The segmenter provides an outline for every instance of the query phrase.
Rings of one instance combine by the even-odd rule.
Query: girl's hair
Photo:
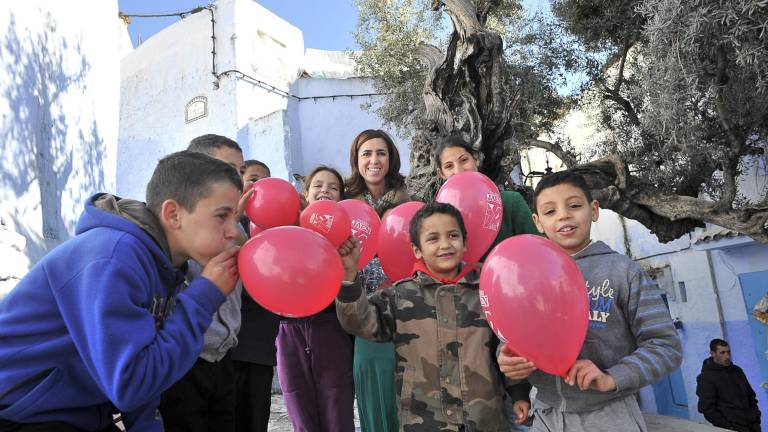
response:
[[[457,147],[462,148],[479,161],[480,159],[480,153],[469,144],[461,135],[453,134],[438,142],[433,149],[434,158],[438,170],[441,170],[441,157],[442,153],[445,149]]]
[[[305,193],[308,191],[312,180],[315,175],[323,171],[327,171],[333,174],[337,178],[339,182],[340,201],[346,198],[345,190],[345,186],[343,178],[339,172],[335,169],[324,165],[319,165],[313,169],[310,173],[303,177],[302,181]]]
[[[392,139],[387,133],[382,130],[375,130],[369,129],[362,132],[355,137],[350,148],[350,166],[352,170],[351,176],[346,182],[346,187],[349,195],[355,197],[364,193],[367,189],[365,181],[359,171],[358,162],[358,153],[361,146],[369,140],[379,138],[385,141],[389,157],[389,167],[384,179],[387,191],[401,188],[404,184],[404,178],[399,172],[401,164],[399,153]]]

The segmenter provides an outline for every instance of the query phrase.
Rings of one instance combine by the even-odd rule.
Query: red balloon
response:
[[[263,229],[297,224],[300,207],[300,197],[293,185],[283,179],[275,178],[265,178],[255,182],[253,186],[254,192],[246,203],[245,212],[250,220]]]
[[[359,270],[365,267],[373,258],[376,255],[378,247],[379,229],[381,222],[375,210],[369,205],[361,200],[353,199],[340,201],[339,204],[347,213],[351,221],[352,234],[361,242],[361,253],[358,268]]]
[[[589,308],[585,282],[574,260],[552,241],[534,235],[527,234],[511,237],[501,242],[491,251],[483,265],[480,280],[480,298],[487,319],[497,336],[519,355],[533,362],[538,369],[551,374],[565,376],[580,352],[587,332]]]
[[[498,234],[501,224],[503,212],[503,206],[498,188],[489,178],[482,174],[477,172],[466,171],[450,177],[440,189],[436,197],[436,201],[450,204],[457,208],[462,215],[467,231],[467,250],[463,259],[466,263],[474,263],[479,261],[493,243]]]
[[[336,247],[340,246],[343,242],[349,238],[351,234],[351,223],[350,218],[346,211],[337,202],[329,200],[320,200],[312,203],[301,213],[300,220],[300,226],[314,231],[320,234],[328,240]]]
[[[411,276],[416,259],[412,249],[409,231],[409,225],[414,215],[425,203],[412,201],[397,206],[388,213],[381,222],[379,233],[378,253],[384,272],[392,282]]]
[[[254,237],[258,234],[263,231],[263,229],[257,225],[252,222],[249,222],[249,236],[250,238]]]
[[[241,249],[238,256],[238,271],[244,286],[253,299],[265,308],[277,314],[288,317],[304,317],[318,313],[331,304],[340,289],[343,276],[343,269],[340,257],[335,247],[323,237],[312,231],[300,227],[288,226],[269,229],[248,241]]]

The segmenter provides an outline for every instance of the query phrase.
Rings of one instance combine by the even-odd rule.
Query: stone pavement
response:
[[[711,426],[675,418],[644,413],[649,432],[725,432],[725,429],[718,428]],[[270,420],[268,432],[293,432],[281,394],[274,394],[272,397],[272,403]],[[360,431],[357,410],[355,407],[355,421],[356,431]]]
[[[272,395],[272,401],[270,419],[268,430],[268,432],[294,432],[284,404],[282,394],[276,393]],[[360,430],[357,408],[355,403],[354,412],[355,431],[359,432]]]

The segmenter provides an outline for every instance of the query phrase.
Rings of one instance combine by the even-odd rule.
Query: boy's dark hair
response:
[[[185,150],[168,155],[159,161],[147,186],[146,193],[147,206],[155,215],[159,215],[162,203],[169,199],[175,200],[187,211],[192,212],[199,200],[209,194],[212,185],[218,182],[228,182],[242,191],[243,185],[241,177],[231,165],[200,152]]]
[[[728,347],[729,345],[726,341],[718,338],[716,338],[711,340],[710,345],[710,352],[715,352],[717,351],[717,347],[721,346],[724,347]]]
[[[329,167],[325,165],[320,165],[315,167],[312,171],[301,179],[303,186],[304,191],[307,192],[311,182],[314,176],[323,171],[327,171],[334,175],[337,179],[339,183],[339,191],[341,200],[345,199],[345,187],[344,180],[342,176],[336,169]]]
[[[214,149],[226,147],[236,150],[242,154],[242,149],[237,142],[224,136],[213,134],[205,134],[197,137],[191,140],[186,150],[212,155]]]
[[[438,169],[441,169],[441,159],[442,153],[445,149],[457,147],[461,148],[474,157],[479,160],[480,153],[475,149],[459,134],[453,134],[441,140],[435,145],[433,150],[434,160]]]
[[[437,202],[425,204],[425,205],[415,213],[410,223],[409,230],[411,241],[417,248],[421,248],[419,235],[424,219],[435,214],[444,214],[453,217],[458,223],[464,242],[466,243],[467,237],[467,231],[460,211],[450,204]]]
[[[271,176],[271,172],[268,166],[264,163],[258,160],[251,160],[253,159],[244,161],[244,169],[247,169],[252,166],[259,166],[265,169],[270,176]]]
[[[543,190],[563,184],[568,184],[578,188],[584,193],[588,203],[592,203],[593,199],[590,189],[585,180],[580,174],[569,170],[556,172],[543,176],[537,185],[534,191],[533,201],[534,207],[534,212],[537,212],[537,201],[539,196]]]

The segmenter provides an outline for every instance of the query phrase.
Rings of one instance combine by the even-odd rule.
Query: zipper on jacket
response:
[[[555,376],[556,382],[556,387],[558,395],[560,398],[560,406],[557,411],[564,412],[565,412],[566,408],[566,400],[562,392],[562,387],[563,379],[559,376]]]

